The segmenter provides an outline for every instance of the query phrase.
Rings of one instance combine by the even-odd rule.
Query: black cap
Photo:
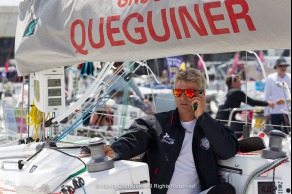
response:
[[[276,69],[276,67],[281,65],[284,66],[290,66],[287,62],[285,58],[284,57],[280,57],[282,58],[277,59],[275,66],[274,64],[274,69]]]

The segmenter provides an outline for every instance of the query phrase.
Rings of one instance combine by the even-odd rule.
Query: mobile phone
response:
[[[193,110],[196,111],[198,107],[198,103],[197,102],[193,104],[192,107]]]

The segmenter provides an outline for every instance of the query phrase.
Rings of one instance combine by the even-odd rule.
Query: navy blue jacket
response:
[[[178,110],[162,113],[161,113],[139,119],[136,120],[131,126],[128,133],[124,135],[116,142],[111,146],[114,151],[120,155],[120,159],[127,160],[146,152],[143,161],[147,163],[149,167],[150,177],[152,188],[152,194],[167,194],[167,188],[162,189],[152,187],[154,185],[160,185],[163,187],[169,185],[175,169],[175,163],[180,153],[185,135],[185,131],[180,122]],[[239,146],[238,141],[234,133],[230,128],[225,126],[220,122],[212,118],[208,113],[205,113],[198,118],[194,133],[193,146],[193,155],[201,185],[203,190],[207,189],[219,183],[217,164],[217,159],[228,159],[232,157],[237,153]]]

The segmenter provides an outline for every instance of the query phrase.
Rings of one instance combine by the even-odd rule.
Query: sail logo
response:
[[[175,143],[175,139],[170,138],[170,137],[167,132],[163,137],[163,139],[161,141],[164,143],[168,143],[166,144],[173,145]]]
[[[209,140],[205,137],[201,139],[201,144],[200,144],[202,149],[205,150],[209,150],[211,146],[210,147],[210,143]]]
[[[29,173],[33,173],[37,168],[37,166],[33,165],[31,169],[30,168]]]
[[[34,35],[35,33],[36,26],[38,22],[38,19],[34,19],[30,21],[26,29],[25,30],[23,37],[26,37]]]

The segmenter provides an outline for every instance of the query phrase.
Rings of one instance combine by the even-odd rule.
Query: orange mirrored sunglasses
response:
[[[186,97],[191,98],[195,97],[196,96],[202,95],[204,92],[203,90],[191,89],[173,89],[173,94],[175,97],[179,97],[182,96],[183,92],[184,93]]]

